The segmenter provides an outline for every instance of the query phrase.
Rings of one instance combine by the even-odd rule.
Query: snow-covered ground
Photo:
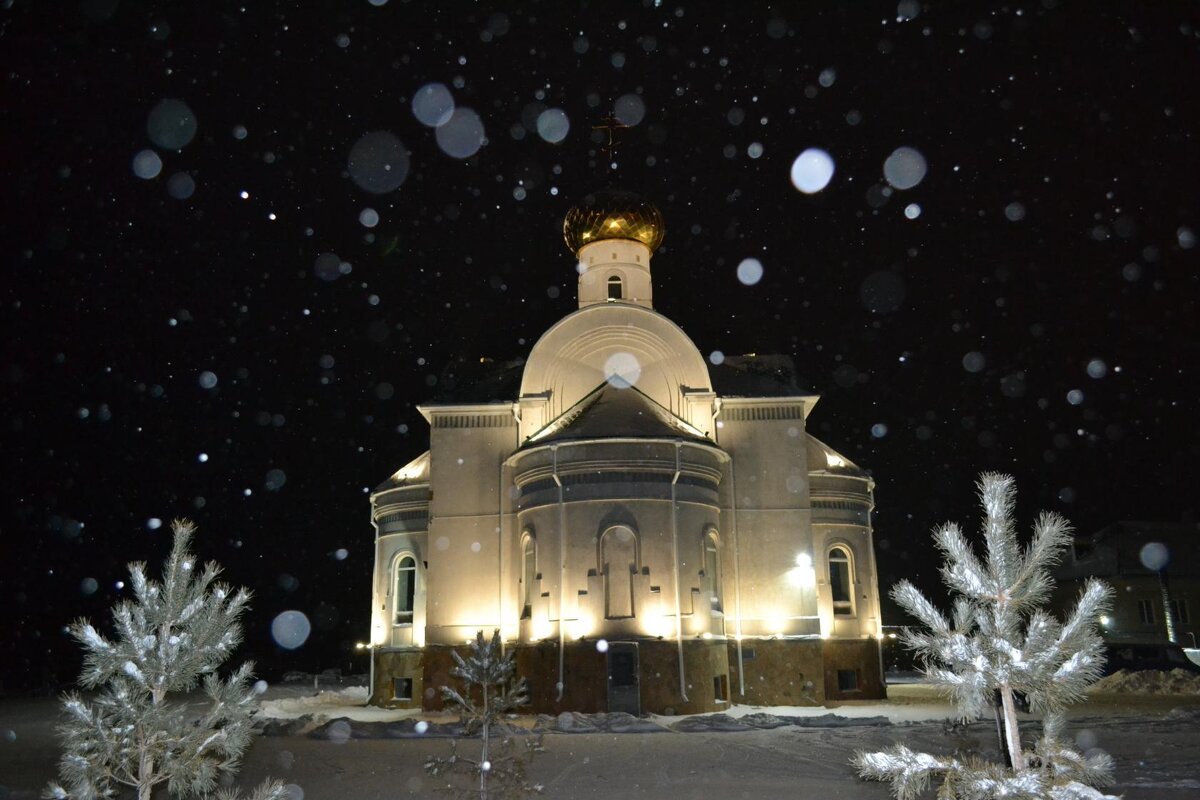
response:
[[[753,715],[769,714],[781,718],[814,719],[833,716],[850,719],[881,718],[892,723],[943,720],[951,713],[950,707],[927,685],[913,684],[907,686],[891,688],[892,700],[885,702],[865,702],[839,705],[835,708],[804,706],[777,706],[768,708],[735,704],[725,711],[707,715],[679,716],[650,715],[653,720],[665,727],[670,727],[686,719],[720,716],[737,719]],[[340,718],[362,722],[390,722],[416,718],[440,720],[444,717],[415,710],[390,710],[366,705],[367,691],[366,686],[347,686],[342,688],[268,691],[260,703],[260,716],[265,719],[288,720],[308,718],[317,723]]]
[[[1088,688],[1089,694],[1097,695],[1112,693],[1131,693],[1145,695],[1200,695],[1200,673],[1175,669],[1168,672],[1155,670],[1135,671],[1120,670],[1100,680]]]
[[[816,708],[733,706],[723,714],[635,719],[620,715],[569,715],[519,718],[519,725],[545,732],[544,748],[531,765],[530,776],[545,787],[544,797],[583,798],[773,798],[777,797],[888,798],[887,786],[858,781],[847,762],[856,749],[878,749],[898,741],[928,752],[976,752],[994,758],[995,734],[990,719],[962,726],[948,721],[952,708],[927,684],[890,685],[890,700]],[[342,683],[323,681],[315,690],[312,681],[269,686],[262,697],[262,734],[248,752],[240,783],[248,787],[270,774],[292,784],[296,800],[348,797],[359,799],[436,796],[434,784],[421,769],[427,755],[448,755],[455,717],[365,708],[366,690],[352,679]],[[1117,791],[1130,800],[1178,800],[1200,797],[1200,777],[1193,754],[1200,751],[1200,694],[1135,694],[1125,680],[1112,682],[1073,712],[1070,729],[1081,749],[1102,748],[1116,758]],[[0,800],[33,800],[54,773],[59,748],[52,729],[58,707],[49,699],[0,700]],[[1170,676],[1154,681],[1142,676],[1143,691],[1164,691]]]

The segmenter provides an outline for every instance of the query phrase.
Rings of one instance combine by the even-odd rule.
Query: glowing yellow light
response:
[[[1111,623],[1111,618],[1107,615],[1102,615],[1099,620],[1101,625],[1106,627]]]
[[[592,632],[594,626],[591,619],[587,617],[583,617],[569,622],[568,629],[570,638],[579,639],[584,638]]]
[[[785,575],[788,584],[796,588],[810,588],[816,585],[816,577],[810,554],[805,553],[797,554],[796,561],[797,566],[787,571]]]

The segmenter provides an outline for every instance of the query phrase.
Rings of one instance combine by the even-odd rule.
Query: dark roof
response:
[[[494,361],[488,358],[471,358],[459,357],[447,363],[439,376],[429,402],[441,404],[470,403],[484,403],[496,401],[511,401],[517,397],[525,363],[524,359],[505,361]]]
[[[1142,521],[1118,521],[1090,534],[1076,533],[1072,547],[1057,572],[1066,577],[1091,576],[1154,575],[1160,568],[1171,575],[1200,576],[1200,526],[1190,524]]]
[[[713,389],[718,395],[728,397],[767,397],[812,394],[801,389],[797,382],[795,365],[790,356],[775,354],[749,354],[737,356],[726,356],[719,365],[710,365],[709,371]]]
[[[605,381],[554,421],[530,438],[527,444],[536,445],[559,441],[612,438],[680,438],[712,445],[710,440],[693,432],[688,425],[635,387],[622,388]]]

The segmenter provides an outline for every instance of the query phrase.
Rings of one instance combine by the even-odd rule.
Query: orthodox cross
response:
[[[631,126],[619,122],[611,113],[602,118],[602,124],[592,126],[592,130],[605,130],[607,135],[606,140],[601,146],[601,152],[604,153],[609,162],[615,162],[616,158],[616,148],[619,143],[617,135],[618,131],[629,128]]]

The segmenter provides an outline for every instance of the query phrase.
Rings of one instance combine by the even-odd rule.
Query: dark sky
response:
[[[876,476],[876,540],[884,592],[900,576],[936,583],[929,528],[950,517],[975,526],[974,477],[987,468],[1017,474],[1023,530],[1039,508],[1060,510],[1086,531],[1122,518],[1196,522],[1200,229],[1200,13],[1193,2],[664,3],[449,3],[177,4],[100,0],[64,4],[8,1],[0,9],[0,163],[4,176],[2,576],[0,650],[6,688],[72,679],[76,649],[61,630],[76,615],[105,618],[131,559],[162,560],[170,535],[150,521],[187,515],[200,525],[198,552],[256,591],[245,648],[265,669],[347,667],[368,629],[372,537],[365,491],[426,448],[426,427],[414,406],[436,394],[455,358],[521,359],[547,327],[574,308],[574,261],[561,242],[562,215],[590,190],[615,182],[658,203],[669,229],[654,262],[656,308],[686,329],[703,352],[792,354],[802,385],[823,395],[809,428]],[[487,141],[470,158],[449,155],[413,113],[413,94],[437,82],[480,118]],[[408,154],[409,170],[396,190],[373,195],[359,181],[396,179],[366,158],[357,183],[348,172],[352,148],[370,132],[389,132]],[[611,171],[590,132],[628,94],[640,99],[645,117],[625,133]],[[837,169],[824,191],[802,195],[788,179],[793,160],[810,146],[828,151]],[[286,609],[302,610],[315,624],[309,643],[289,654],[271,644],[269,621]],[[882,165],[901,146],[922,153],[928,171],[915,188],[889,190]],[[543,110],[561,109],[571,128],[558,144],[537,133]],[[763,263],[762,281],[744,286],[735,272],[746,257]]]

